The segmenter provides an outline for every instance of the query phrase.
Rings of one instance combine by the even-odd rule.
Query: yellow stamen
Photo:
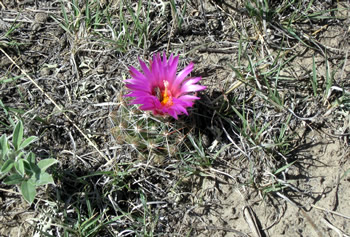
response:
[[[167,81],[163,81],[165,89],[164,90],[162,93],[162,97],[161,104],[164,106],[169,106],[173,105],[173,103],[171,93],[172,92],[168,91],[169,82]]]

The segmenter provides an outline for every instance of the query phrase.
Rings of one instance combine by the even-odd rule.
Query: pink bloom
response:
[[[132,66],[129,68],[132,79],[126,80],[126,87],[130,90],[126,97],[134,97],[130,104],[141,104],[140,109],[145,110],[151,110],[154,115],[169,115],[177,119],[180,114],[184,114],[188,115],[186,108],[193,106],[195,100],[201,99],[199,97],[189,94],[190,93],[206,89],[206,86],[195,84],[201,80],[201,77],[187,78],[187,77],[193,69],[193,63],[191,63],[176,75],[179,57],[179,56],[174,57],[171,55],[168,60],[164,52],[163,55],[163,59],[159,53],[154,55],[149,67],[141,60],[139,60],[143,74]]]

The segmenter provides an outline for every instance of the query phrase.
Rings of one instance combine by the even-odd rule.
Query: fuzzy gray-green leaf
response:
[[[19,149],[23,149],[29,145],[30,144],[36,141],[37,139],[37,137],[36,136],[33,136],[29,137],[23,141],[20,145]]]
[[[18,173],[23,177],[24,177],[25,172],[24,163],[24,159],[20,159],[15,163],[15,167]]]
[[[36,180],[36,186],[44,185],[49,184],[54,184],[54,181],[52,177],[49,173],[43,172],[45,173],[41,173],[38,180]]]
[[[30,204],[33,202],[36,194],[36,191],[34,183],[30,180],[26,181],[24,181],[21,183],[20,190],[25,200]]]
[[[4,160],[8,152],[8,146],[7,139],[5,134],[3,134],[0,139],[1,156],[0,158],[3,160]]]
[[[9,185],[19,184],[23,179],[24,178],[20,175],[18,174],[14,174],[12,175],[11,175],[7,177],[3,180],[3,183]]]
[[[12,159],[8,159],[8,161],[7,159],[1,167],[0,173],[5,174],[9,172],[12,168],[14,164],[14,160]]]
[[[21,120],[17,123],[17,124],[14,130],[12,139],[13,143],[14,146],[16,151],[18,150],[22,141],[23,137],[23,124]]]
[[[40,171],[43,172],[49,167],[56,163],[57,163],[59,162],[55,159],[51,158],[47,159],[46,159],[39,161],[38,165],[37,163],[38,167],[42,170]]]

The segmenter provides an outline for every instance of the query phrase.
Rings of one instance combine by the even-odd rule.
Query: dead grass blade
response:
[[[314,208],[330,213],[335,214],[333,215],[337,215],[344,218],[349,219],[350,219],[350,217],[337,212],[326,209],[312,204],[311,206]]]
[[[251,208],[252,207],[246,206],[242,208],[244,209],[243,210],[244,218],[248,224],[249,226],[249,227],[253,233],[253,236],[258,237],[262,237],[261,231],[259,230],[259,226],[258,226],[256,218]]]

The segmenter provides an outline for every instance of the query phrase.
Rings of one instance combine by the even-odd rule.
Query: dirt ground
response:
[[[278,85],[279,93],[293,113],[287,110],[270,112],[273,119],[266,114],[267,107],[261,102],[257,102],[262,108],[256,121],[271,119],[271,130],[282,128],[276,125],[284,118],[291,115],[291,121],[288,127],[292,150],[285,159],[294,163],[282,173],[276,174],[266,166],[251,168],[251,164],[260,164],[265,158],[262,151],[255,147],[244,147],[240,137],[231,132],[216,131],[228,125],[220,125],[219,119],[211,110],[206,114],[210,119],[205,120],[200,126],[204,135],[209,137],[208,150],[218,142],[212,154],[227,146],[215,165],[203,169],[207,176],[189,176],[185,181],[177,177],[177,170],[171,170],[178,179],[185,183],[183,193],[177,199],[164,194],[169,204],[160,215],[159,228],[167,234],[152,233],[156,236],[329,236],[350,236],[350,112],[349,107],[333,105],[342,95],[338,89],[350,92],[349,33],[350,5],[345,1],[339,1],[337,6],[346,9],[335,13],[348,20],[325,22],[313,22],[299,27],[314,27],[310,32],[320,29],[315,35],[317,41],[328,53],[326,60],[316,46],[312,50],[299,42],[291,40],[290,50],[286,54],[296,55],[282,71],[281,75],[299,79],[295,81],[285,80]],[[61,3],[54,1],[1,1],[0,36],[0,48],[10,56],[0,53],[0,78],[20,77],[12,82],[0,84],[0,100],[7,106],[27,111],[21,117],[29,119],[26,133],[40,137],[41,141],[35,149],[41,155],[55,154],[64,168],[74,167],[77,174],[84,174],[100,168],[105,162],[47,98],[8,58],[13,59],[19,67],[29,74],[58,104],[63,106],[74,123],[85,130],[97,146],[106,153],[111,152],[124,153],[114,142],[110,133],[111,126],[110,115],[115,108],[101,104],[118,102],[123,80],[128,76],[127,67],[136,61],[138,51],[133,49],[122,51],[84,34],[84,29],[79,29],[74,38],[61,28],[52,16],[61,14]],[[167,49],[186,54],[180,62],[183,66],[190,61],[196,62],[193,74],[203,77],[202,83],[209,87],[203,96],[203,101],[212,101],[238,81],[238,76],[231,66],[241,63],[243,67],[250,64],[247,57],[238,62],[239,41],[243,36],[237,32],[244,29],[249,40],[245,52],[248,56],[255,51],[253,46],[261,43],[260,32],[239,12],[218,1],[190,1],[187,10],[190,15],[181,32],[174,31],[169,40],[161,38],[162,32],[148,44],[143,56]],[[42,215],[35,206],[27,206],[15,190],[0,184],[0,236],[31,236],[35,231],[31,228]],[[326,85],[325,74],[334,72],[333,86],[329,95],[314,97],[305,94],[310,88],[308,75],[312,74],[313,55],[317,66],[317,75],[320,85]],[[269,25],[270,35],[263,38],[271,48],[263,52],[276,56],[279,50],[272,45],[283,34]],[[242,84],[226,96],[235,96],[236,100],[253,95],[249,101],[258,101],[249,87]],[[168,184],[162,173],[158,178],[161,187]],[[165,174],[170,164],[163,164],[158,167]],[[277,184],[275,191],[264,193],[265,188],[272,188]],[[259,54],[260,58],[252,56],[251,60],[257,61],[265,56]],[[49,195],[44,189],[39,193],[44,197]],[[258,174],[252,183],[250,177],[253,173]],[[43,205],[40,210],[45,210],[45,204],[39,201],[37,205]],[[43,118],[45,122],[38,122],[35,116]],[[250,156],[243,156],[240,149]],[[264,65],[259,73],[264,74]],[[277,163],[285,164],[281,158]],[[6,116],[1,115],[2,123]],[[206,17],[201,16],[204,9]]]
[[[290,181],[294,188],[298,189],[298,194],[292,191],[274,198],[264,198],[257,193],[251,193],[246,188],[242,187],[236,179],[232,180],[228,179],[228,184],[219,184],[213,181],[205,181],[198,188],[198,195],[204,203],[201,207],[196,207],[191,211],[191,215],[186,215],[183,221],[197,230],[198,236],[255,236],[247,221],[246,212],[249,211],[262,230],[262,236],[341,236],[349,233],[349,209],[348,205],[349,199],[349,177],[340,178],[349,165],[349,150],[344,148],[344,141],[333,138],[317,131],[310,131],[303,140],[306,147],[294,154],[304,161],[301,165],[290,170]],[[227,173],[233,177],[239,176],[239,172],[232,172]]]

